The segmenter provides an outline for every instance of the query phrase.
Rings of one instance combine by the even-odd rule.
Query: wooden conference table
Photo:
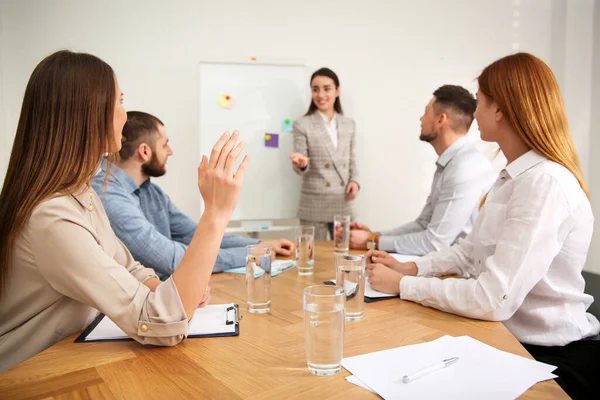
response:
[[[315,247],[315,276],[299,277],[294,268],[273,278],[271,289],[272,309],[270,314],[254,315],[247,312],[245,304],[245,276],[226,273],[214,275],[211,281],[211,303],[235,302],[241,306],[240,337],[188,339],[176,346],[168,348],[142,346],[134,342],[74,343],[75,335],[62,341],[15,368],[0,375],[0,399],[54,398],[59,399],[184,399],[188,398],[235,399],[288,399],[293,398],[330,399],[379,398],[365,390],[349,383],[343,378],[350,374],[345,370],[333,377],[312,376],[306,369],[302,301],[302,288],[334,277],[332,242],[318,242]],[[501,323],[477,321],[448,314],[397,299],[365,304],[365,315],[362,321],[346,324],[344,356],[350,356],[433,340],[446,334],[455,336],[467,335],[502,350],[528,357],[528,353]],[[535,385],[521,397],[526,399],[569,398],[554,381],[546,381]]]

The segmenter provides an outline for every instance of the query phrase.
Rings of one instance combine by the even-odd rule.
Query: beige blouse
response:
[[[153,292],[142,283],[156,275],[152,269],[146,268],[134,260],[128,250],[114,234],[102,204],[96,193],[88,185],[75,195],[63,195],[44,202],[35,208],[30,219],[17,238],[4,294],[0,302],[0,373],[11,368],[87,326],[98,315],[98,310],[108,316],[131,337],[140,343],[170,346],[178,343],[186,337],[189,327],[185,311],[172,278],[167,279]]]

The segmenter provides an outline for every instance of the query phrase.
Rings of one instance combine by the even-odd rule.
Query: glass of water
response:
[[[307,362],[309,372],[321,376],[330,376],[340,372],[342,360],[345,318],[345,297],[343,289],[334,286],[322,285],[306,287],[303,292],[304,318]]]
[[[248,312],[256,314],[261,314],[269,312],[271,303],[270,295],[271,277],[271,264],[272,250],[270,246],[258,244],[256,245],[246,246],[246,276],[247,300]]]
[[[297,228],[296,241],[296,265],[299,275],[314,275],[314,246],[315,226],[300,226]]]
[[[336,272],[336,286],[343,289],[345,293],[346,303],[346,321],[357,321],[363,318],[364,295],[365,287],[365,257],[362,255],[354,255],[336,254],[335,258]]]
[[[346,254],[349,249],[350,227],[351,217],[349,216],[336,215],[334,218],[334,252],[337,253]]]

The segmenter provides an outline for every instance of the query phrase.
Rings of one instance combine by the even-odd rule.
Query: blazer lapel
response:
[[[343,116],[339,115],[337,117],[338,145],[336,150],[335,157],[336,160],[342,160],[347,146],[349,145],[350,141],[349,131],[347,121]]]

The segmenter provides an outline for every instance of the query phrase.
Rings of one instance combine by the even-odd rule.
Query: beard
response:
[[[421,132],[419,139],[422,141],[430,143],[431,142],[435,140],[438,136],[437,132]]]
[[[142,165],[142,172],[146,175],[150,177],[156,177],[154,178],[160,177],[166,174],[166,163],[160,164],[156,156],[156,153],[152,153],[152,159]]]

